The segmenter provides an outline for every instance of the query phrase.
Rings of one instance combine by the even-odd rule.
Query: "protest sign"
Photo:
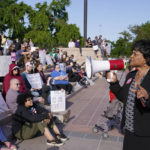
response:
[[[58,91],[51,91],[51,111],[54,112],[59,112],[67,110],[66,109],[66,104],[65,91],[60,91],[62,90]]]
[[[32,88],[37,89],[41,89],[42,87],[42,80],[39,73],[36,73],[32,74],[27,74],[27,79],[29,82]]]
[[[60,66],[60,70],[67,72],[66,71],[66,67],[65,63],[60,63],[59,66]]]
[[[40,50],[39,52],[40,64],[41,62],[44,67],[46,64],[46,54],[44,50]]]
[[[0,56],[0,77],[4,77],[7,73],[8,75],[9,69],[9,65],[13,62],[11,60],[11,56]]]

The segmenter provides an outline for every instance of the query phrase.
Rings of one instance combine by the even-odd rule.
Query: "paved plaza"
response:
[[[114,130],[109,131],[109,137],[105,139],[102,135],[102,132],[97,133],[99,134],[94,134],[92,131],[93,125],[103,123],[107,121],[107,119],[102,116],[103,112],[107,108],[109,99],[109,86],[105,79],[103,78],[98,78],[100,79],[96,80],[94,86],[89,86],[88,88],[84,89],[69,99],[67,101],[67,110],[71,109],[71,114],[70,118],[68,122],[63,128],[64,133],[69,137],[69,140],[62,146],[58,148],[56,147],[49,147],[46,143],[46,139],[44,136],[40,136],[33,139],[32,140],[18,141],[17,142],[19,149],[20,150],[59,150],[57,149],[64,150],[122,150],[122,147],[123,135],[119,133],[117,129],[112,129]]]

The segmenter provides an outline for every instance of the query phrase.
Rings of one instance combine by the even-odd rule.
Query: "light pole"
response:
[[[84,47],[87,39],[87,0],[84,0]]]

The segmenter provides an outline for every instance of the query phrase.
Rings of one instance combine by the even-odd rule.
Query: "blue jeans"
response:
[[[1,127],[0,128],[0,141],[3,142],[7,141],[7,139]],[[1,144],[0,147],[1,149]]]

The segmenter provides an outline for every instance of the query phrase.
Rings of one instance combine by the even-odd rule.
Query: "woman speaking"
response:
[[[150,145],[150,41],[148,40],[140,40],[136,42],[135,42],[132,48],[132,54],[130,57],[130,65],[132,68],[136,68],[135,71],[131,71],[127,76],[124,84],[121,88],[117,79],[117,76],[114,72],[110,83],[110,87],[111,91],[115,94],[118,99],[124,103],[124,107],[122,120],[121,127],[125,133],[123,146],[123,150],[147,150]],[[111,73],[107,73],[107,78],[109,78],[110,74]]]

